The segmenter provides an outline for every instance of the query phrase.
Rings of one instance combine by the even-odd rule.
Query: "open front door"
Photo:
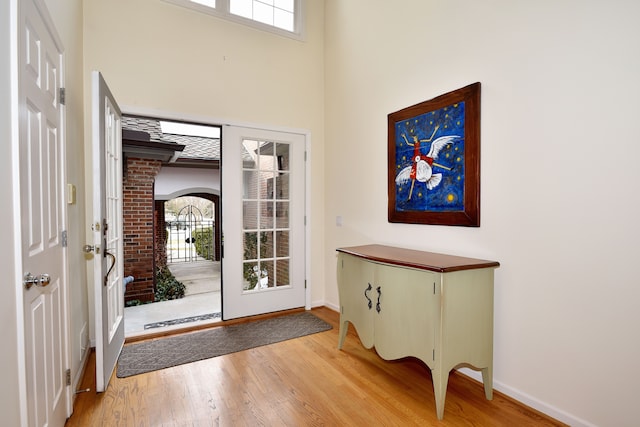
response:
[[[224,320],[235,318],[301,307],[305,306],[306,295],[305,278],[305,139],[304,135],[230,126],[224,126],[223,130],[222,149],[222,220],[224,241],[222,267],[222,314]]]
[[[108,384],[124,342],[124,305],[123,266],[122,215],[122,147],[121,112],[114,98],[100,73],[95,70],[92,75],[92,96],[93,108],[92,112],[93,142],[93,189],[94,193],[93,208],[94,216],[92,226],[94,237],[94,274],[96,357],[96,391],[103,392]]]

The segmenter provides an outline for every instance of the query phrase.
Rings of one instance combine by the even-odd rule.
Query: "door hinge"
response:
[[[62,247],[67,247],[68,245],[67,230],[63,230],[61,233],[61,241]]]
[[[59,90],[59,102],[61,105],[65,105],[66,103],[66,88],[61,87]]]
[[[304,154],[304,160],[306,163],[307,159],[307,151],[305,151]]]
[[[435,281],[433,284],[433,294],[435,295],[436,294]]]
[[[66,373],[66,385],[69,386],[71,385],[71,370],[69,369],[67,369],[65,375]]]
[[[307,282],[306,278],[304,282],[305,286],[305,290],[307,287]]]

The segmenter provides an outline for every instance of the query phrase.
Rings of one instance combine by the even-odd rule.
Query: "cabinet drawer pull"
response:
[[[368,287],[367,288],[364,292],[365,297],[368,301],[368,305],[369,311],[372,307],[372,301],[367,294],[371,289],[372,291],[372,287],[370,283],[368,283]]]
[[[378,293],[378,297],[376,305],[376,310],[379,314],[381,310],[380,303],[381,292],[381,288],[379,285],[376,289],[377,293]]]

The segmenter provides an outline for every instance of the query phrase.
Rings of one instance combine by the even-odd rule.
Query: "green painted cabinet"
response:
[[[410,356],[420,359],[431,369],[438,418],[442,420],[449,371],[457,366],[470,366],[481,371],[487,400],[492,398],[493,335],[493,272],[500,264],[495,262],[378,245],[339,248],[337,269],[340,304],[340,328],[338,349],[343,347],[349,323],[353,325],[364,347],[375,347],[378,354],[387,361]]]

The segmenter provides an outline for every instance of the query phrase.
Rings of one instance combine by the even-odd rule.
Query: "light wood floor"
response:
[[[327,308],[313,309],[314,314],[333,325],[330,331],[163,370],[121,379],[113,376],[106,392],[95,394],[95,359],[92,355],[80,388],[92,390],[77,395],[73,414],[65,426],[364,426],[558,426],[563,425],[494,391],[494,400],[487,401],[481,384],[457,373],[450,374],[443,422],[437,420],[431,378],[427,366],[414,359],[386,362],[373,351],[364,349],[351,326],[342,351],[337,350],[339,314]]]

